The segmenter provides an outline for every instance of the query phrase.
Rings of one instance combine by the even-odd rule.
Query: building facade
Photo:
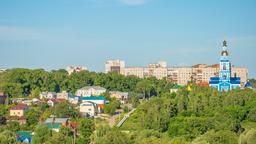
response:
[[[223,43],[223,48],[221,54],[220,62],[219,75],[214,77],[211,77],[209,83],[211,87],[215,88],[219,91],[228,91],[233,89],[240,88],[241,86],[241,79],[236,74],[233,78],[231,73],[232,69],[231,63],[229,60],[229,54],[227,48],[227,43],[225,40]]]
[[[219,76],[220,64],[206,65],[208,64],[199,64],[189,67],[167,67],[167,63],[164,61],[159,61],[159,62],[151,64],[149,64],[145,67],[122,67],[120,70],[120,74],[127,76],[135,76],[141,78],[156,77],[157,79],[161,79],[165,78],[179,85],[187,85],[189,81],[195,83],[199,84],[204,83],[209,83],[210,78],[214,76]],[[248,69],[246,68],[230,66],[232,67],[231,76],[235,77],[236,76],[241,78],[241,86],[244,86],[247,80],[248,76]],[[106,65],[106,71],[111,71],[109,67],[111,67]],[[116,60],[117,65],[120,60]],[[112,60],[109,64],[113,62]]]
[[[111,72],[116,72],[120,74],[123,70],[125,67],[125,62],[121,60],[108,60],[105,64],[105,71],[106,73]]]
[[[80,89],[79,88],[76,92],[76,96],[81,96],[85,97],[94,96],[98,96],[107,91],[106,90],[106,89],[102,87],[98,86],[87,86],[85,87],[84,87]]]
[[[86,102],[81,103],[79,107],[80,113],[85,117],[93,117],[97,115],[97,111],[98,107],[97,109],[97,104],[94,103],[89,101],[84,101]]]
[[[20,104],[22,103],[19,104],[15,106],[10,109],[10,116],[14,116],[23,117],[26,111],[28,111],[28,106],[24,104]]]

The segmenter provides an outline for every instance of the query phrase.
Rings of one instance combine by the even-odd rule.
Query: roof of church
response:
[[[245,85],[245,88],[251,88],[252,87],[250,81],[248,80]]]

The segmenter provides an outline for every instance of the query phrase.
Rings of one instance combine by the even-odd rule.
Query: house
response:
[[[79,102],[80,98],[79,96],[69,96],[68,101],[73,104],[77,104]]]
[[[24,102],[25,98],[13,98],[11,99],[12,103],[22,103],[23,100]]]
[[[35,105],[40,103],[40,100],[36,98],[33,98],[32,101],[33,105],[34,103]]]
[[[118,100],[123,104],[128,102],[129,95],[128,92],[125,92],[113,91],[108,92],[110,93],[110,97],[112,98],[116,98]]]
[[[67,91],[62,91],[61,93],[57,93],[57,97],[55,98],[60,99],[68,100],[69,96],[73,95],[70,93],[65,92]]]
[[[58,103],[57,99],[51,99],[47,101],[48,105],[52,107],[56,104]]]
[[[0,104],[5,104],[5,103],[7,96],[8,95],[6,95],[2,92],[0,92]]]
[[[58,103],[66,101],[63,99],[51,99],[47,101],[48,105],[52,107]]]
[[[44,122],[47,126],[47,127],[57,132],[59,132],[59,130],[61,127],[62,126],[68,126],[69,120],[69,118],[49,118]]]
[[[97,115],[97,113],[98,107],[97,109],[97,104],[94,103],[89,101],[84,101],[86,102],[81,103],[79,107],[80,112],[83,116],[88,117],[95,117],[93,116]]]
[[[25,101],[20,102],[29,106],[32,105],[32,100],[23,100]]]
[[[52,99],[56,98],[57,94],[56,92],[41,92],[40,95],[40,99]]]
[[[106,89],[102,87],[98,86],[87,86],[85,87],[84,87],[80,89],[77,90],[76,93],[77,96],[89,97],[90,96],[98,96],[104,93],[105,91],[106,93]]]
[[[33,133],[32,132],[22,131],[18,131],[16,134],[16,136],[17,140],[21,142],[22,143],[26,143],[31,144],[32,142],[32,137]]]
[[[10,109],[10,116],[16,116],[20,117],[24,116],[24,114],[27,110],[28,112],[28,106],[25,104],[19,103],[19,104],[15,106]]]
[[[97,108],[97,111],[100,112],[103,110],[104,106],[106,103],[106,98],[103,96],[91,96],[89,97],[82,97],[81,99],[83,103],[86,102],[90,102],[96,104]]]

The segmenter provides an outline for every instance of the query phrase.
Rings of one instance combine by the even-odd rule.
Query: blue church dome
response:
[[[251,84],[249,80],[248,79],[245,85],[245,88],[252,88]]]

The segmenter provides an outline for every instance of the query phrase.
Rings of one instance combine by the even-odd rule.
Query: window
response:
[[[224,63],[223,68],[223,70],[226,70],[226,65]]]

